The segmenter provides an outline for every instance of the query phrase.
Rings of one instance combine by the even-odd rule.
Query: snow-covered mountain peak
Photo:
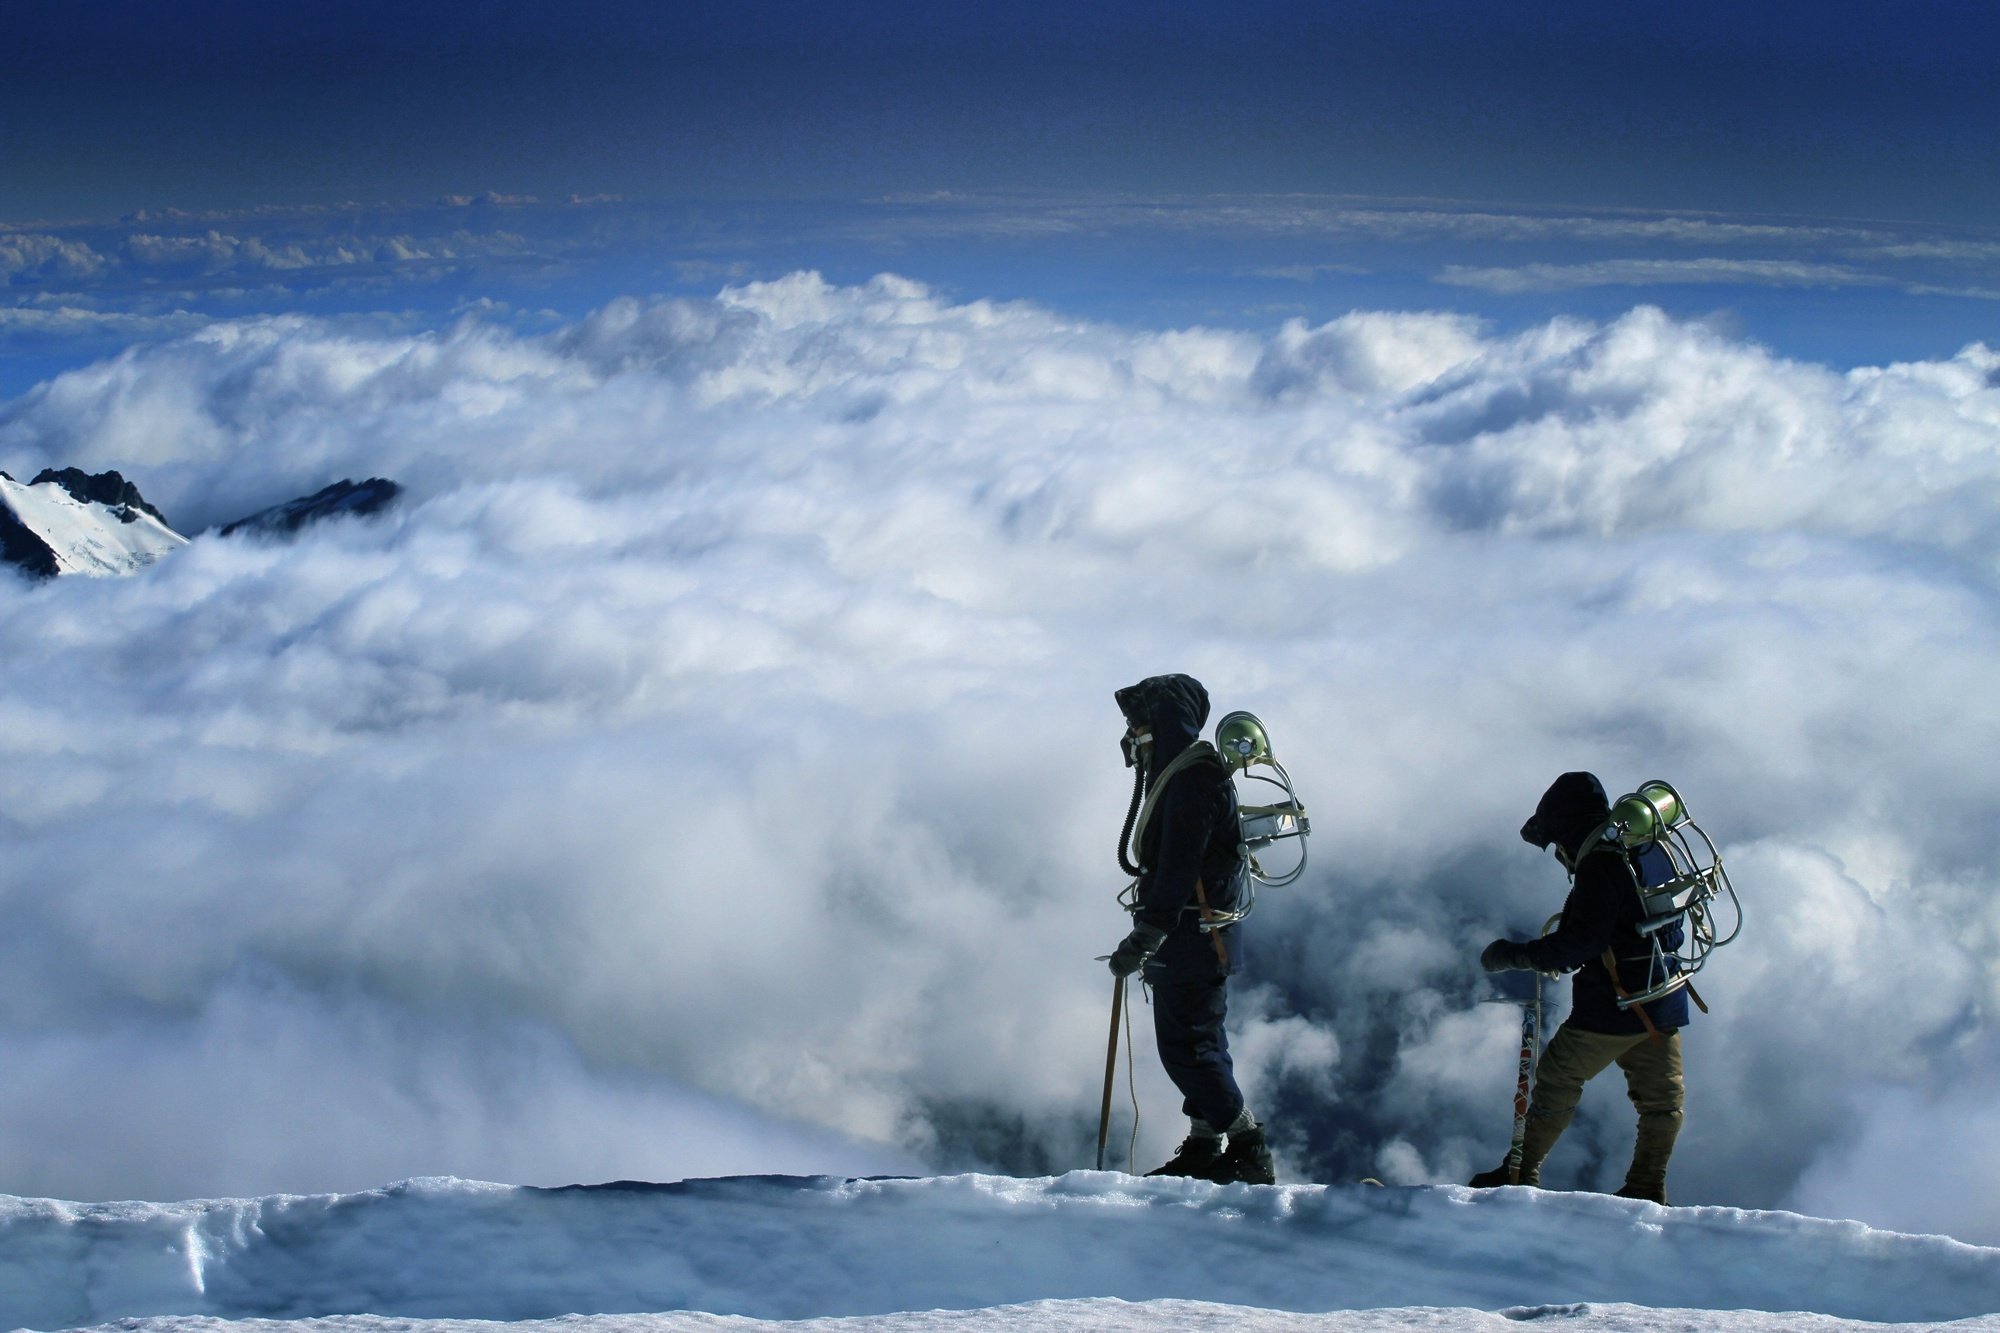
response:
[[[40,577],[74,574],[103,577],[131,574],[186,544],[188,539],[172,529],[161,512],[142,498],[136,487],[115,470],[93,475],[71,467],[60,471],[48,468],[25,485],[0,471],[0,558]]]
[[[164,527],[172,527],[162,512],[143,498],[136,485],[114,470],[92,475],[75,466],[61,469],[45,468],[29,484],[35,486],[52,484],[59,486],[79,503],[101,505],[116,511],[130,509],[150,515]]]

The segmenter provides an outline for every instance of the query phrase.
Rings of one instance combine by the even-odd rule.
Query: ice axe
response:
[[[1494,994],[1486,1002],[1520,1004],[1523,1012],[1512,1137],[1505,1163],[1509,1184],[1518,1184],[1524,1149],[1526,1127],[1531,1097],[1531,1078],[1540,1052],[1543,1015],[1543,972],[1529,972],[1531,992],[1525,995]],[[1542,934],[1546,935],[1556,927],[1562,917],[1560,913],[1550,917],[1543,927]],[[1496,990],[1505,985],[1497,975],[1493,980]]]
[[[1106,1145],[1108,1140],[1120,1023],[1126,986],[1126,976],[1117,976],[1114,980],[1114,988],[1097,1145],[1096,1170],[1103,1170]]]
[[[1533,1001],[1523,1005],[1523,1018],[1512,1135],[1506,1161],[1510,1183],[1518,1185],[1523,1157],[1533,1069],[1539,1053],[1542,1012],[1542,975],[1538,972],[1533,974]]]
[[[1523,1010],[1512,1136],[1505,1162],[1509,1184],[1517,1184],[1523,1153],[1533,1067],[1539,1052],[1542,1002],[1542,978],[1540,973],[1532,973],[1532,995],[1495,994],[1487,998],[1486,1003],[1519,1004]]]

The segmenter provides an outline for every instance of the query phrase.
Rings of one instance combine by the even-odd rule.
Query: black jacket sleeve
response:
[[[1614,855],[1599,853],[1585,856],[1565,903],[1557,930],[1521,946],[1521,958],[1539,972],[1570,971],[1600,957],[1612,943],[1617,924],[1618,893],[1631,893],[1629,877]]]

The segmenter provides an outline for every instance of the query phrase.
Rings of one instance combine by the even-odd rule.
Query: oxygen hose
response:
[[[1132,798],[1121,832],[1118,849],[1118,864],[1123,873],[1135,879],[1144,873],[1142,869],[1131,862],[1128,852],[1132,832],[1145,792],[1145,768],[1142,762],[1134,766],[1135,777]]]

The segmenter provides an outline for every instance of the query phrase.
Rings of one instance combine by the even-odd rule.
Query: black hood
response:
[[[1198,680],[1183,673],[1153,676],[1115,692],[1115,698],[1128,723],[1139,723],[1153,735],[1151,766],[1155,772],[1198,739],[1210,709],[1208,693]]]
[[[1567,772],[1556,779],[1542,796],[1534,813],[1521,828],[1520,835],[1524,841],[1543,849],[1559,843],[1573,858],[1584,839],[1608,818],[1609,805],[1603,786],[1595,775],[1588,772]]]

